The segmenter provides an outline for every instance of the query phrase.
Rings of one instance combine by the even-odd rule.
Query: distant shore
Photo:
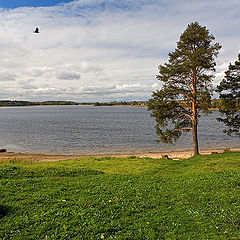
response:
[[[60,155],[42,154],[22,153],[18,153],[10,152],[0,153],[0,162],[10,161],[47,161],[45,162],[67,160],[80,158],[93,157],[104,157],[108,156],[115,157],[121,157],[136,156],[140,158],[148,157],[150,158],[154,158],[158,159],[165,155],[172,159],[187,159],[193,156],[193,151],[174,151],[170,152],[164,152],[148,153],[126,154],[119,154],[87,155]],[[222,153],[224,152],[224,149],[212,149],[210,150],[200,150],[200,154],[204,155]],[[230,151],[240,151],[240,148],[231,148]]]

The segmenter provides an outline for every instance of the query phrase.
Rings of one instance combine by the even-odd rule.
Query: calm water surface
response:
[[[36,106],[32,107],[18,107],[0,108],[0,148],[7,148],[9,151],[54,154],[96,154],[119,153],[135,153],[186,150],[192,149],[192,145],[191,134],[185,135],[174,144],[170,145],[154,142],[157,138],[154,127],[155,123],[146,108],[138,108],[126,106],[106,107],[82,106]],[[224,148],[240,146],[240,138],[235,136],[229,137],[222,133],[223,125],[215,120],[219,113],[214,111],[209,117],[204,116],[200,118],[199,129],[199,137],[200,149]]]

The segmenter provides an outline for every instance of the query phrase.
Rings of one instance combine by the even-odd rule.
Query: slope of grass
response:
[[[214,155],[199,156],[185,160],[178,161],[158,159],[140,159],[133,156],[126,158],[87,158],[56,162],[23,162],[13,161],[0,164],[0,239],[153,239],[240,239],[240,153],[226,153]]]

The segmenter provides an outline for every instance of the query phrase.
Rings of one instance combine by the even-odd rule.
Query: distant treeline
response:
[[[0,107],[7,106],[30,106],[49,105],[86,105],[103,106],[107,106],[126,105],[146,105],[147,102],[145,101],[121,101],[105,102],[101,102],[89,103],[85,102],[79,103],[71,101],[52,101],[34,102],[29,101],[5,100],[0,100]]]
[[[85,105],[104,106],[118,106],[122,105],[139,106],[145,106],[147,105],[147,101],[118,101],[108,102],[104,102],[86,103],[88,102],[79,103],[71,101],[47,101],[39,102],[23,101],[19,101],[13,100],[15,101],[7,100],[0,100],[0,107],[7,106],[30,106],[49,105]],[[219,99],[215,99],[211,100],[211,108],[218,109],[220,108],[221,104],[221,100]]]
[[[69,101],[50,101],[38,102],[22,101],[15,101],[5,100],[1,100],[0,103],[0,107],[5,106],[30,106],[47,105],[78,105],[80,104],[75,102]]]
[[[97,106],[114,106],[129,105],[134,106],[132,105],[137,106],[146,106],[147,102],[148,101],[114,101],[112,102],[104,103],[96,102],[92,105]]]

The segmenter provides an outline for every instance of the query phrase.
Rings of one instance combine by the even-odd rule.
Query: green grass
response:
[[[201,156],[179,161],[160,159],[140,159],[133,156],[126,158],[87,158],[55,162],[23,162],[13,161],[0,163],[0,239],[112,239],[146,240],[169,239],[217,239],[240,239],[240,152]]]

